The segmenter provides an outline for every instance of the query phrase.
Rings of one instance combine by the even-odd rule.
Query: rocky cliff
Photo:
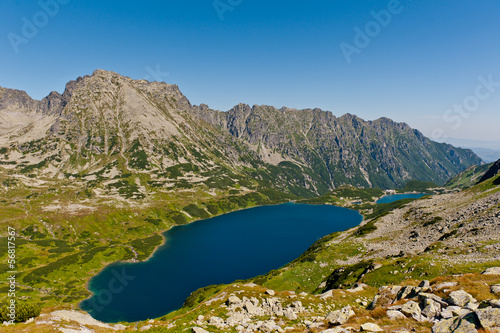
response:
[[[83,187],[108,189],[102,186],[104,170],[111,170],[114,175],[148,173],[154,178],[156,188],[194,187],[207,189],[220,188],[228,189],[270,187],[300,196],[312,196],[324,193],[343,184],[365,187],[399,187],[413,179],[441,183],[468,167],[482,162],[470,151],[431,141],[409,126],[383,118],[373,121],[366,121],[349,114],[339,117],[318,109],[299,110],[266,106],[250,106],[241,104],[226,112],[212,110],[205,105],[193,106],[176,85],[127,78],[112,72],[97,70],[92,74],[68,83],[63,94],[54,92],[40,101],[33,100],[25,92],[0,88],[0,164],[10,174],[21,173],[50,181],[72,176],[80,180]],[[135,198],[146,197],[151,185],[140,183]],[[91,183],[81,180],[84,175],[95,179]]]

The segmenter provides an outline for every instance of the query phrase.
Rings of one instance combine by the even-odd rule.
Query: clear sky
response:
[[[318,107],[338,115],[352,113],[369,120],[384,116],[410,124],[431,138],[446,137],[500,142],[500,0],[400,0],[367,0],[290,1],[236,0],[133,1],[123,0],[3,0],[0,5],[0,86],[24,90],[38,100],[54,90],[62,93],[66,82],[91,73],[98,68],[115,71],[133,78],[147,78],[177,84],[194,105],[204,103],[215,109],[228,110],[237,103],[260,104],[305,108]]]

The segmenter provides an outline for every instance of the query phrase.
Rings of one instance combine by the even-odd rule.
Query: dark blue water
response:
[[[409,193],[405,194],[398,194],[388,195],[384,196],[376,201],[377,204],[388,203],[394,202],[399,200],[411,198],[412,199],[418,199],[429,194],[423,193]]]
[[[358,212],[329,205],[289,204],[267,206],[243,210],[182,226],[175,227],[165,233],[166,243],[160,247],[148,261],[137,263],[116,263],[107,267],[89,282],[89,289],[94,293],[93,297],[81,303],[81,308],[100,321],[111,323],[122,321],[132,322],[160,316],[180,308],[190,293],[202,287],[214,284],[230,283],[238,279],[244,279],[267,273],[286,264],[296,258],[318,239],[330,233],[354,227],[362,221],[362,217]]]

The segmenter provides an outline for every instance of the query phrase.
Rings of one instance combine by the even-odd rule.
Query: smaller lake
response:
[[[398,194],[388,195],[384,196],[376,201],[377,204],[390,203],[400,200],[405,199],[417,199],[421,198],[426,195],[429,195],[426,193],[408,193],[404,194]]]
[[[318,239],[333,232],[345,230],[358,225],[362,220],[362,216],[356,211],[328,205],[288,204],[258,207],[235,212],[181,226],[174,227],[163,234],[167,240],[148,261],[136,263],[119,262],[108,266],[89,281],[89,289],[94,293],[92,297],[82,302],[79,306],[98,320],[110,323],[122,321],[130,322],[159,317],[181,307],[185,299],[195,290],[213,284],[230,283],[238,279],[247,279],[281,267],[299,256]]]

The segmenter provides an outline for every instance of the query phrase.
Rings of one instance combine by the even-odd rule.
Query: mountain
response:
[[[478,184],[486,181],[493,178],[499,174],[500,172],[500,160],[496,161],[498,162],[493,163],[483,176],[481,178],[478,182]],[[496,182],[497,182],[497,180],[493,181]]]
[[[472,166],[461,172],[446,182],[444,186],[447,188],[454,189],[460,188],[461,189],[470,187],[476,185],[483,176],[493,165],[493,163],[487,163],[489,164],[478,165]]]
[[[127,78],[112,72],[97,70],[90,76],[81,77],[68,83],[63,94],[53,92],[41,101],[33,100],[23,91],[0,88],[0,163],[6,175],[21,175],[51,183],[71,179],[74,186],[102,195],[118,195],[131,200],[143,199],[158,190],[167,191],[198,188],[207,191],[219,190],[246,191],[261,188],[270,188],[302,197],[317,196],[345,184],[361,187],[396,188],[411,180],[430,181],[440,184],[471,165],[480,164],[481,160],[471,151],[431,141],[404,123],[396,123],[387,118],[365,121],[353,115],[335,116],[330,112],[314,109],[299,110],[240,104],[227,112],[212,110],[207,105],[193,106],[176,85]]]

